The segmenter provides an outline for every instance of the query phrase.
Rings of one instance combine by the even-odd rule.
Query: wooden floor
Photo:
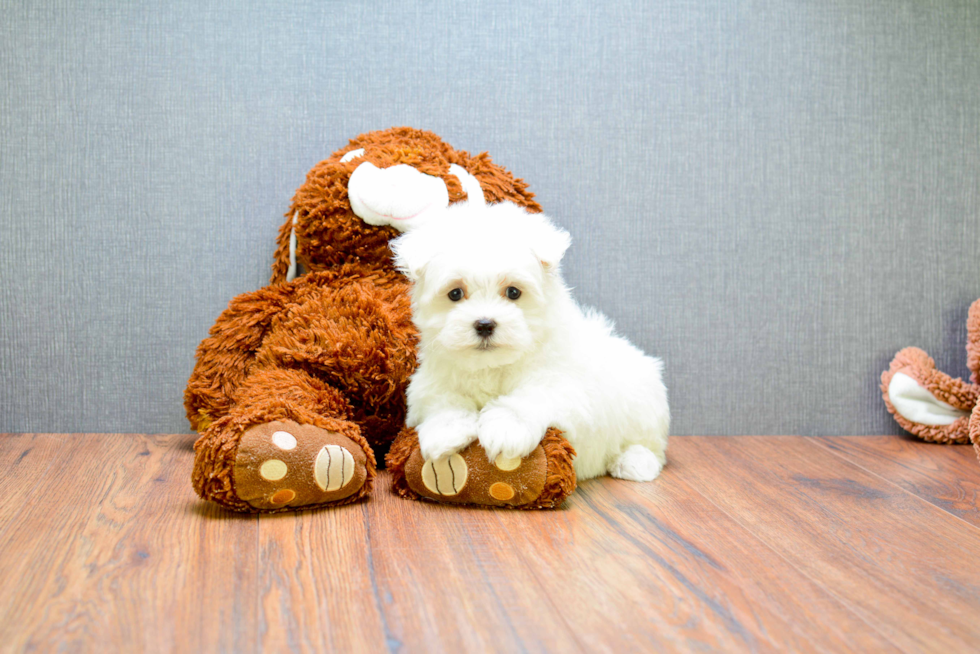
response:
[[[980,651],[980,467],[970,446],[931,446],[900,437],[674,437],[668,466],[657,482],[641,484],[605,479],[584,482],[560,512],[527,512],[463,509],[402,500],[390,494],[386,474],[370,500],[340,509],[256,517],[226,513],[198,501],[190,488],[191,436],[0,435],[0,522],[0,651],[248,652],[258,651],[553,652],[693,651],[970,652]]]

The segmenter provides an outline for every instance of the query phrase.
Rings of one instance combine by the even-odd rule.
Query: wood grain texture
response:
[[[687,463],[677,456],[655,484],[638,484],[608,478],[583,482],[565,513],[561,531],[546,523],[535,524],[537,531],[528,537],[550,544],[546,547],[521,549],[553,596],[584,598],[560,607],[571,623],[580,626],[589,651],[619,651],[626,640],[635,651],[752,651],[778,649],[837,652],[892,651],[896,648],[818,584],[814,583],[692,488],[685,480]],[[511,516],[500,516],[507,533],[521,528]]]
[[[116,651],[242,651],[256,642],[256,519],[232,517],[197,502],[188,484],[188,465],[192,458],[187,436],[75,435],[67,436],[4,436],[3,450],[52,441],[62,447],[49,447],[48,472],[19,507],[4,507],[3,522],[6,528],[0,539],[0,578],[7,581],[0,605],[0,640],[13,651],[90,650],[99,642]]]
[[[980,528],[980,468],[974,448],[970,445],[940,445],[921,441],[910,437],[874,436],[870,437],[828,437],[815,439],[814,442],[825,446],[842,457],[959,517]]]
[[[389,477],[385,474],[380,492],[369,505],[374,576],[384,609],[390,645],[402,645],[409,651],[439,652],[530,651],[581,651],[575,631],[555,606],[568,599],[552,596],[535,581],[535,575],[520,558],[520,551],[536,545],[526,532],[508,533],[498,527],[496,510],[443,505],[405,500],[389,492]],[[507,512],[523,514],[532,518],[556,514],[544,512]]]
[[[383,618],[371,574],[371,553],[365,503],[360,503],[326,511],[261,516],[258,542],[260,570],[258,592],[261,611],[260,616],[260,651],[384,651],[387,647]]]
[[[0,580],[0,649],[7,651],[198,651],[603,652],[640,651],[967,652],[980,640],[980,570],[973,564],[980,535],[964,503],[950,500],[980,482],[980,466],[960,466],[957,448],[919,448],[896,437],[818,440],[789,437],[674,438],[662,478],[648,485],[605,479],[585,481],[560,512],[516,512],[461,508],[404,500],[392,495],[385,473],[370,501],[333,510],[259,516],[231,514],[200,503],[187,481],[193,457],[188,436],[43,435],[0,436]]]
[[[958,518],[839,457],[804,437],[676,438],[674,452],[686,450],[690,484],[808,577],[818,581],[864,620],[906,651],[974,651],[980,639],[980,567],[975,565],[980,532]]]

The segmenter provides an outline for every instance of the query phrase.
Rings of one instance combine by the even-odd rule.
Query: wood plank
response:
[[[260,515],[259,541],[260,571],[258,591],[261,608],[261,651],[385,651],[387,647],[383,617],[372,581],[366,503],[361,503],[328,510]]]
[[[97,646],[108,651],[246,651],[256,648],[255,606],[257,520],[251,516],[240,518],[203,506],[194,497],[188,481],[193,456],[187,436],[75,435],[62,437],[68,456],[56,457],[52,475],[16,513],[2,516],[11,524],[0,540],[0,578],[5,579],[5,592],[0,602],[1,640],[13,650],[89,650]]]
[[[827,447],[842,457],[922,498],[980,528],[980,467],[973,445],[943,445],[924,442],[911,437],[895,436],[868,436],[864,437],[814,437],[813,442]]]
[[[391,494],[386,473],[369,502],[333,510],[256,517],[229,513],[196,500],[188,480],[193,457],[188,436],[54,435],[0,436],[0,561],[0,640],[10,651],[99,648],[122,651],[394,650],[417,651],[811,651],[969,651],[980,638],[980,570],[975,565],[978,528],[942,510],[971,514],[965,500],[972,467],[956,468],[956,448],[910,448],[872,440],[751,437],[673,439],[670,464],[656,483],[638,484],[609,479],[586,481],[561,512],[516,512],[460,508],[403,500]]]
[[[533,545],[518,549],[550,595],[567,599],[557,606],[590,651],[815,651],[834,652],[897,651],[893,645],[818,584],[812,582],[687,484],[689,450],[676,447],[668,466],[656,482],[641,484],[605,478],[583,482],[565,511],[528,516],[497,513],[503,532]]]
[[[905,651],[974,652],[980,639],[980,568],[975,564],[979,540],[974,527],[801,437],[716,437],[675,439],[673,449],[691,463],[687,468],[690,484],[809,577],[816,580]]]
[[[72,457],[79,441],[66,442],[63,436],[51,434],[5,434],[0,437],[0,469],[4,470],[4,474],[0,476],[0,539],[10,526],[15,524],[23,506],[36,500],[37,489],[45,484],[54,473],[59,460]]]
[[[450,506],[421,501],[408,501],[392,494],[387,473],[380,475],[380,483],[368,505],[370,544],[377,595],[385,616],[386,633],[390,650],[441,652],[539,651],[572,652],[583,651],[576,640],[575,631],[555,609],[568,598],[553,597],[542,590],[515,550],[538,545],[523,538],[515,549],[512,534],[501,534],[497,525],[498,510]],[[529,517],[536,513],[516,512]]]

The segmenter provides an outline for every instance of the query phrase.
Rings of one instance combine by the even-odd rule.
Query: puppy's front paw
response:
[[[464,448],[475,440],[477,436],[477,419],[476,414],[452,414],[448,415],[437,415],[423,422],[417,427],[417,431],[421,453],[424,459],[428,461],[439,460]]]
[[[522,459],[531,453],[543,438],[544,433],[538,433],[526,422],[520,419],[518,415],[509,409],[497,407],[481,411],[477,432],[480,444],[484,449],[490,461],[494,461],[500,456],[506,459]]]

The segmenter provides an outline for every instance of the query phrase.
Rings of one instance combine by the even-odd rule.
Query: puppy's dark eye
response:
[[[457,302],[462,299],[464,294],[462,288],[453,288],[448,294],[448,298],[453,302]]]
[[[511,300],[516,300],[520,297],[522,293],[520,289],[515,287],[511,286],[506,289],[506,297]]]

